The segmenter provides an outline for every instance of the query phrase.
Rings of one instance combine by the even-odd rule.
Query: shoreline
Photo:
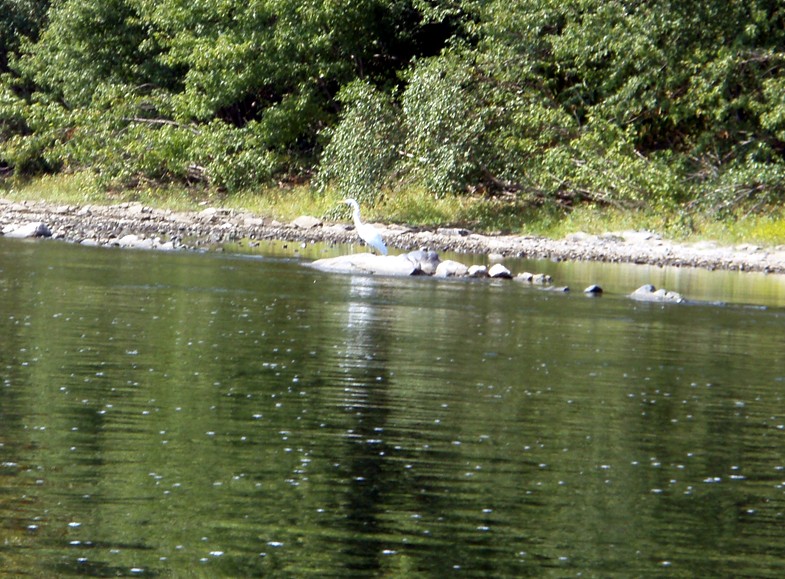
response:
[[[328,223],[312,217],[301,217],[290,223],[283,223],[238,210],[208,207],[200,211],[179,212],[152,208],[138,203],[124,203],[113,205],[56,205],[43,202],[15,202],[0,198],[0,229],[8,236],[14,229],[34,223],[44,223],[54,239],[87,245],[194,250],[245,240],[276,240],[296,242],[358,243],[356,235],[350,223]],[[407,251],[426,247],[439,253],[496,254],[505,257],[567,261],[588,261],[743,271],[785,274],[785,246],[766,247],[749,244],[722,246],[711,242],[675,243],[648,231],[627,231],[593,235],[577,232],[560,239],[513,235],[483,235],[457,228],[428,229],[376,224],[389,247]]]

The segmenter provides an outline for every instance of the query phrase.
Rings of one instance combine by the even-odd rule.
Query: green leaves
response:
[[[27,0],[0,0],[0,93],[0,166],[4,173],[93,170],[109,186],[164,182],[206,186],[230,192],[252,189],[271,180],[318,175],[317,185],[332,184],[368,202],[382,189],[416,185],[438,195],[476,191],[530,202],[569,204],[583,200],[622,205],[697,203],[711,207],[731,203],[781,202],[785,146],[785,13],[777,2],[704,0],[633,2],[625,0],[450,0],[337,0],[329,2],[279,0],[59,0],[52,3]]]
[[[325,149],[317,182],[323,187],[331,183],[344,194],[365,203],[373,203],[382,187],[388,184],[400,154],[399,150],[402,134],[399,125],[399,114],[390,97],[365,82],[356,81],[344,87],[338,97],[345,108],[341,122],[329,135],[329,142]]]

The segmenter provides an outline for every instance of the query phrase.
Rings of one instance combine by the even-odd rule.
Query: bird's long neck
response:
[[[356,228],[359,228],[362,224],[362,222],[360,218],[360,210],[359,206],[355,206],[353,212],[353,221],[355,225]]]

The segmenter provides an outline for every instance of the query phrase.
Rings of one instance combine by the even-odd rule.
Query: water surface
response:
[[[624,297],[647,274],[641,270],[585,269],[583,264],[515,263],[516,268],[551,270],[575,288],[590,280],[613,288],[600,299],[530,290],[524,284],[330,275],[308,269],[298,257],[125,251],[0,240],[0,568],[10,575],[175,576],[604,576],[782,576],[785,566],[785,363],[780,278],[663,274],[670,289],[696,288],[689,297],[730,302],[728,306],[639,304]]]

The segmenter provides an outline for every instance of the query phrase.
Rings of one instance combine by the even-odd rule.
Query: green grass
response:
[[[429,227],[464,227],[481,233],[506,233],[536,235],[557,238],[579,231],[594,234],[632,229],[648,229],[671,239],[683,241],[712,240],[722,244],[750,243],[769,246],[785,245],[785,209],[749,215],[741,213],[721,221],[699,214],[688,214],[674,210],[629,210],[602,208],[586,205],[567,211],[553,207],[539,207],[478,196],[436,196],[422,189],[413,188],[405,191],[383,194],[374,206],[363,206],[363,220]],[[25,183],[0,182],[0,196],[17,201],[44,201],[54,204],[113,204],[132,200],[155,207],[180,211],[202,209],[206,206],[228,207],[284,221],[306,214],[332,220],[347,220],[350,212],[341,202],[343,196],[337,191],[316,192],[306,184],[291,188],[277,188],[229,196],[179,187],[154,187],[120,191],[105,191],[88,173],[42,177]]]

